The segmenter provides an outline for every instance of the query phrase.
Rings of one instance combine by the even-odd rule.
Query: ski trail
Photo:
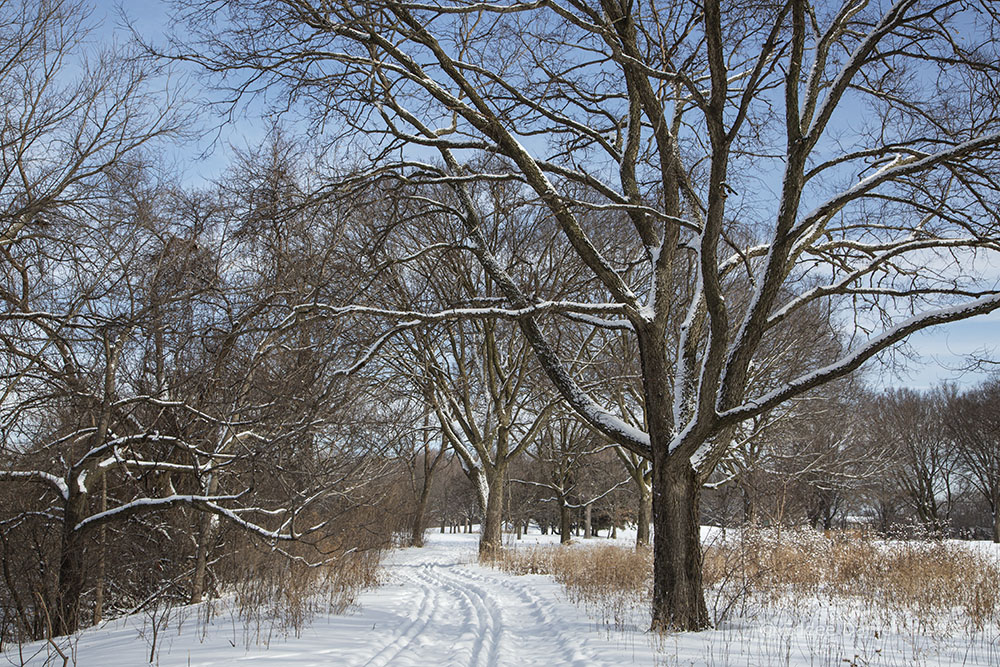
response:
[[[678,633],[661,638],[645,632],[650,619],[637,610],[617,628],[598,620],[568,599],[561,586],[549,575],[514,576],[476,563],[476,535],[431,536],[427,548],[394,550],[384,558],[386,584],[361,593],[346,613],[320,613],[295,633],[282,634],[281,617],[268,630],[268,645],[242,645],[239,634],[247,631],[233,601],[222,600],[208,619],[203,605],[176,608],[160,631],[155,649],[151,643],[149,615],[136,613],[57,641],[79,666],[126,667],[148,664],[151,650],[159,667],[220,667],[239,664],[266,667],[585,667],[729,664],[810,666],[846,662],[861,655],[878,656],[870,664],[891,667],[919,654],[921,664],[997,666],[997,633],[982,633],[972,645],[964,636],[922,637],[915,634],[887,634],[874,643],[871,634],[849,636],[840,630],[856,610],[845,608],[816,611],[815,623],[827,622],[839,625],[812,625],[814,616],[770,619],[767,625],[730,626],[702,633]],[[39,641],[0,651],[0,664],[45,667],[62,662],[47,642]],[[816,634],[817,627],[836,629],[837,633]],[[993,544],[983,545],[991,554],[998,553]]]
[[[394,584],[398,587],[392,611],[395,617],[402,620],[390,630],[392,639],[379,641],[370,656],[355,664],[377,667],[421,665],[482,667],[566,665],[570,667],[586,667],[602,661],[588,649],[584,637],[591,628],[567,623],[556,602],[530,590],[532,585],[500,571],[468,562],[470,555],[443,552],[433,548],[406,551],[401,557],[404,561],[388,567],[396,574]]]
[[[502,598],[508,607],[513,609],[517,618],[521,619],[523,625],[544,635],[544,650],[539,651],[537,664],[546,665],[558,664],[573,667],[586,667],[596,664],[597,658],[582,646],[590,628],[567,630],[565,620],[556,610],[556,606],[551,599],[538,594],[535,589],[534,577],[513,577],[500,574],[493,576],[494,571],[485,569],[482,573],[469,569],[463,573],[470,582],[478,582],[482,585],[494,587],[509,594]],[[532,664],[528,661],[521,664]]]
[[[281,634],[277,625],[268,646],[245,646],[236,641],[243,622],[231,611],[203,623],[194,620],[198,607],[182,608],[168,631],[161,632],[154,662],[163,667],[216,667],[239,664],[284,667],[567,667],[593,667],[626,664],[654,664],[648,648],[597,633],[593,622],[567,599],[553,578],[537,575],[518,577],[477,564],[475,535],[436,539],[423,549],[400,549],[385,557],[385,584],[360,594],[349,612],[320,614],[293,636]],[[136,614],[82,634],[66,647],[77,652],[78,664],[108,667],[132,667],[150,660],[148,618]],[[27,646],[27,666],[44,667],[52,662],[46,643]]]
[[[472,642],[469,659],[465,664],[481,667],[496,667],[499,663],[501,644],[504,632],[504,623],[498,604],[489,593],[464,582],[461,576],[456,576],[453,565],[430,566],[422,572],[425,581],[428,585],[446,592],[456,600],[463,611],[463,617],[470,620],[464,624],[472,629]]]
[[[417,612],[400,630],[398,636],[373,656],[365,663],[366,667],[384,667],[391,664],[398,658],[407,652],[427,628],[430,621],[434,616],[440,605],[439,592],[434,587],[418,585],[416,587],[420,594]],[[416,583],[417,579],[404,568],[401,568],[404,580]]]

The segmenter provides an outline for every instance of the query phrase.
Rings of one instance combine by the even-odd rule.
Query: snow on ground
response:
[[[426,548],[397,550],[386,559],[386,584],[359,596],[357,604],[344,614],[319,614],[297,635],[286,636],[266,623],[248,626],[238,620],[224,602],[216,602],[214,616],[206,621],[204,605],[180,608],[158,618],[143,613],[81,632],[61,645],[73,664],[100,667],[132,667],[149,663],[151,651],[154,665],[203,667],[233,665],[261,667],[330,665],[411,666],[468,666],[532,665],[585,667],[607,665],[1000,665],[1000,646],[996,628],[977,641],[926,638],[915,628],[879,629],[879,623],[855,618],[841,609],[809,609],[787,617],[746,619],[709,632],[658,637],[647,632],[648,613],[637,609],[620,630],[605,626],[569,600],[550,576],[513,576],[476,564],[476,534],[429,534]],[[63,663],[43,642],[5,651],[1,663],[36,665]],[[555,537],[531,534],[517,545],[551,542]],[[608,543],[602,538],[577,545]]]

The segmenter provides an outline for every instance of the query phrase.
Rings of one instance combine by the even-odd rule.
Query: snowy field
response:
[[[649,620],[645,610],[634,610],[622,629],[611,628],[569,600],[549,575],[513,576],[476,564],[476,534],[429,534],[427,548],[398,550],[388,556],[384,586],[360,595],[356,605],[341,615],[319,614],[297,635],[288,635],[267,619],[250,624],[238,621],[224,600],[214,602],[212,619],[207,621],[205,605],[177,608],[158,616],[149,613],[109,622],[59,643],[70,664],[99,667],[128,667],[150,664],[185,666],[253,665],[261,667],[330,665],[469,666],[534,665],[582,667],[608,665],[1000,665],[1000,640],[997,627],[987,629],[974,640],[925,635],[918,626],[887,629],[873,619],[853,617],[850,609],[816,605],[773,618],[750,615],[709,632],[659,637],[646,632]],[[3,664],[62,665],[64,660],[43,642],[5,651]],[[557,537],[529,535],[518,546],[553,542]],[[579,543],[573,549],[609,542],[600,538]]]

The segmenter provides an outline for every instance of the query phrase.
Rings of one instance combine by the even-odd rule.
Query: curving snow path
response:
[[[344,665],[463,665],[489,667],[501,665],[567,665],[575,667],[622,662],[622,649],[595,631],[595,624],[577,609],[564,601],[560,589],[547,577],[513,577],[471,562],[475,547],[474,536],[435,536],[424,549],[410,549],[396,553],[389,566],[393,578],[386,586],[361,598],[362,617],[373,622],[340,656]],[[539,584],[552,590],[540,593]]]

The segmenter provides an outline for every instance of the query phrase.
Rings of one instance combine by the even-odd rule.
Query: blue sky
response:
[[[968,364],[968,355],[986,352],[991,358],[1000,359],[1000,312],[930,329],[911,337],[909,347],[915,357],[911,360],[897,359],[903,368],[895,370],[878,363],[870,363],[863,369],[869,382],[879,387],[902,386],[924,389],[943,381],[956,382],[961,385],[971,385],[984,380],[986,373],[963,370]],[[227,164],[233,147],[244,148],[256,145],[263,139],[265,123],[247,116],[218,128],[217,132],[208,133],[195,149],[187,148],[174,159],[184,163],[184,169],[193,185],[217,177]],[[161,40],[168,25],[166,3],[155,0],[125,3],[114,0],[96,0],[93,4],[95,9],[92,20],[102,24],[96,36],[103,38],[114,33],[124,40],[128,35],[119,29],[121,7],[140,34],[155,43]],[[206,153],[195,158],[197,153]]]
[[[965,386],[976,384],[987,378],[987,373],[962,371],[962,367],[966,366],[970,355],[979,355],[985,351],[988,357],[1000,361],[1000,314],[996,311],[991,314],[933,328],[912,336],[909,342],[910,346],[920,357],[906,364],[907,370],[903,373],[887,373],[879,377],[879,368],[873,366],[868,371],[871,382],[880,386],[905,386],[924,390],[943,380]],[[1000,364],[996,369],[1000,373]]]

